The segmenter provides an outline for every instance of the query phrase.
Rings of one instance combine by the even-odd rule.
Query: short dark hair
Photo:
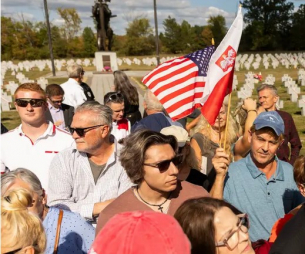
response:
[[[153,131],[145,129],[143,129],[135,132],[129,135],[129,136],[122,140],[124,146],[121,151],[120,156],[121,165],[123,166],[127,174],[133,183],[138,184],[142,182],[143,178],[143,164],[146,158],[146,152],[148,148],[154,145],[164,145],[169,144],[173,149],[176,153],[178,146],[177,141],[175,137],[171,135],[164,135],[158,132]]]
[[[57,96],[64,95],[64,91],[62,87],[60,85],[56,84],[51,84],[46,87],[46,93],[47,97]]]
[[[179,207],[174,216],[179,223],[182,228],[184,232],[188,237],[191,243],[192,248],[191,250],[191,254],[199,254],[203,253],[216,254],[215,239],[215,234],[214,219],[215,213],[219,210],[224,207],[228,207],[236,215],[242,213],[230,204],[222,200],[206,197],[205,198],[191,199],[186,201]]]

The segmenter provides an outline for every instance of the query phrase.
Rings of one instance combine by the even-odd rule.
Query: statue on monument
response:
[[[95,18],[97,25],[97,38],[98,50],[101,51],[105,51],[107,50],[106,45],[106,38],[108,38],[108,51],[112,51],[111,50],[113,35],[113,31],[110,26],[110,18],[118,16],[116,15],[112,15],[112,13],[109,7],[108,6],[107,2],[109,2],[112,0],[95,0],[94,6],[92,6],[92,13],[94,18]]]

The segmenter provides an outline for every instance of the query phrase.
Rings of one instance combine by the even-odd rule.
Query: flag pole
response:
[[[226,125],[225,130],[224,145],[223,144],[224,149],[226,148],[227,132],[228,132],[229,120],[231,103],[231,99],[232,91],[229,95],[229,99],[227,111]]]
[[[219,135],[219,144],[220,148],[222,148],[221,141],[221,131],[220,127],[221,129],[220,124],[220,115],[218,115],[218,121]]]

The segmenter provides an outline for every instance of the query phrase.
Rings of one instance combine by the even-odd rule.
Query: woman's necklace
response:
[[[172,192],[171,191],[165,201],[160,204],[151,204],[147,202],[143,199],[139,193],[138,189],[138,185],[136,188],[136,190],[138,195],[141,200],[141,201],[150,206],[158,207],[158,209],[161,213],[165,213],[163,211],[163,205],[167,202],[170,197]]]

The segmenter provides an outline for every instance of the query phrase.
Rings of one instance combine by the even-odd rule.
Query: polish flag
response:
[[[211,125],[213,125],[218,115],[222,105],[225,96],[232,92],[232,87],[235,63],[235,61],[240,41],[243,28],[243,18],[242,14],[241,7],[239,7],[238,13],[234,21],[226,35],[212,56],[210,61],[208,70],[206,83],[204,89],[203,96],[201,99],[201,104],[203,105],[201,109],[201,113]]]

